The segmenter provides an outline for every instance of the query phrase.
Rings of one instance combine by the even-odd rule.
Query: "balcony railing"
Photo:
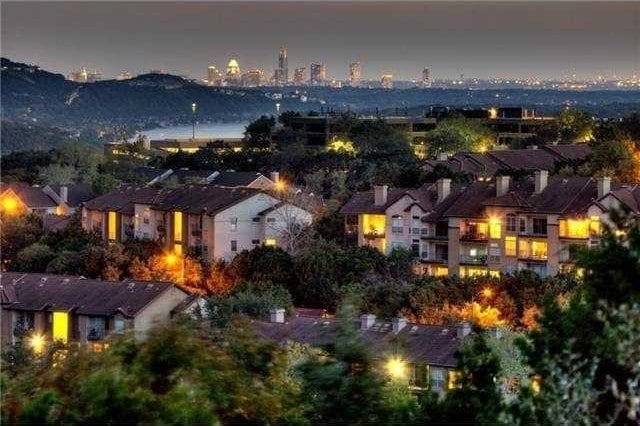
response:
[[[470,256],[468,255],[461,255],[460,258],[459,262],[462,264],[481,265],[486,265],[487,263],[487,256],[485,255]]]
[[[443,264],[447,264],[448,262],[448,256],[438,255],[427,255],[423,254],[420,259],[421,264],[422,263],[430,263]]]
[[[425,228],[423,228],[421,233],[421,237],[426,239],[447,240],[448,238],[448,233],[438,233]]]
[[[370,230],[363,233],[365,239],[369,239],[384,238],[385,236],[385,232],[383,231],[376,231]]]
[[[87,340],[90,341],[95,341],[104,339],[105,335],[105,330],[103,329],[97,328],[93,328],[88,331],[87,336]]]
[[[479,241],[481,242],[489,240],[487,234],[471,232],[467,232],[469,233],[462,234],[460,238],[461,241]]]
[[[524,253],[520,252],[522,253],[519,253],[518,258],[523,260],[540,261],[547,261],[548,257],[546,254],[542,255],[543,254],[538,254]]]

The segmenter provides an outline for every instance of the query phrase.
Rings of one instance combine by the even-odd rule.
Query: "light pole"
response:
[[[192,139],[195,139],[195,121],[197,106],[197,105],[195,102],[191,104],[192,110]]]
[[[475,306],[478,295],[486,301],[492,298],[494,293],[492,287],[486,286],[479,292],[472,294],[471,304],[472,314],[471,316],[472,322],[476,322]],[[480,311],[481,306],[478,302],[478,307]]]

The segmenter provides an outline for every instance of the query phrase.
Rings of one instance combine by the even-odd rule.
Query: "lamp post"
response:
[[[165,257],[165,262],[168,267],[172,268],[177,265],[180,268],[179,271],[178,279],[180,283],[184,282],[185,265],[185,261],[182,255],[177,254],[173,253],[168,253]]]
[[[192,110],[192,139],[195,139],[195,120],[197,108],[197,104],[195,102],[191,104]]]
[[[481,289],[479,293],[474,293],[471,300],[472,316],[472,320],[474,323],[478,321],[476,321],[475,306],[478,294],[485,301],[491,298],[492,298],[494,293],[492,288],[488,286],[486,286]],[[481,307],[479,303],[479,307]]]

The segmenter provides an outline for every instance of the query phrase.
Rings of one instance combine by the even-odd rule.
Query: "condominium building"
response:
[[[85,203],[82,212],[82,222],[84,230],[96,232],[107,242],[118,242],[133,238],[159,240],[167,250],[179,254],[192,250],[199,252],[206,261],[217,259],[231,260],[235,255],[245,249],[249,250],[259,245],[286,246],[293,230],[310,224],[313,218],[310,212],[278,198],[271,193],[256,189],[207,185],[189,185],[173,189],[162,189],[145,186],[125,186]]]
[[[378,186],[372,191],[355,194],[343,207],[346,234],[355,244],[375,247],[387,255],[396,247],[411,249],[420,261],[418,268],[422,273],[439,276],[446,275],[453,276],[496,275],[525,269],[534,271],[542,276],[551,275],[572,267],[569,250],[572,245],[591,246],[599,243],[601,224],[607,221],[609,210],[623,204],[634,214],[640,216],[640,185],[612,185],[610,178],[599,178],[550,176],[546,170],[538,170],[533,175],[513,182],[509,176],[498,176],[491,180],[478,181],[466,186],[453,186],[450,179],[442,179],[418,189],[390,189],[385,186]]]

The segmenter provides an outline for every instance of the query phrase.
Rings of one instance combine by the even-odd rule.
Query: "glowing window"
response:
[[[533,241],[531,244],[531,253],[532,257],[537,258],[546,259],[547,257],[547,243],[542,241]]]
[[[491,219],[490,224],[490,238],[493,239],[497,239],[501,238],[501,222],[497,219]]]
[[[516,256],[516,237],[514,236],[506,236],[505,239],[505,255],[508,256]]]
[[[174,223],[174,241],[182,241],[182,228],[183,230],[182,219],[183,219],[182,212],[177,211],[173,213]]]
[[[448,276],[448,269],[449,268],[445,267],[438,266],[433,269],[433,276],[439,277]]]
[[[575,238],[588,238],[590,230],[590,220],[584,219],[560,219],[559,222],[559,233],[560,237]]]
[[[386,220],[386,215],[372,215],[366,214],[362,216],[362,220],[363,232],[365,235],[382,236],[385,234]]]
[[[116,212],[110,211],[108,213],[108,217],[107,226],[108,228],[107,233],[108,235],[108,239],[114,241],[116,240],[116,222],[117,215],[116,217]]]
[[[266,239],[265,240],[265,245],[268,246],[275,246],[277,245],[276,241],[277,240],[272,238],[268,238]]]
[[[489,270],[489,276],[495,278],[499,278],[500,276],[500,271],[494,270]]]
[[[178,256],[182,255],[183,251],[182,245],[181,243],[177,243],[175,244],[174,245],[174,251],[173,249],[174,254],[178,255]]]
[[[460,386],[459,385],[460,373],[456,371],[449,371],[448,377],[447,390],[448,388],[450,390]]]
[[[600,218],[597,216],[591,216],[590,219],[590,226],[589,224],[590,231],[592,235],[600,235],[601,233],[601,227]]]
[[[68,313],[64,312],[53,312],[53,341],[60,341],[64,343],[68,343],[69,327],[69,322]]]

